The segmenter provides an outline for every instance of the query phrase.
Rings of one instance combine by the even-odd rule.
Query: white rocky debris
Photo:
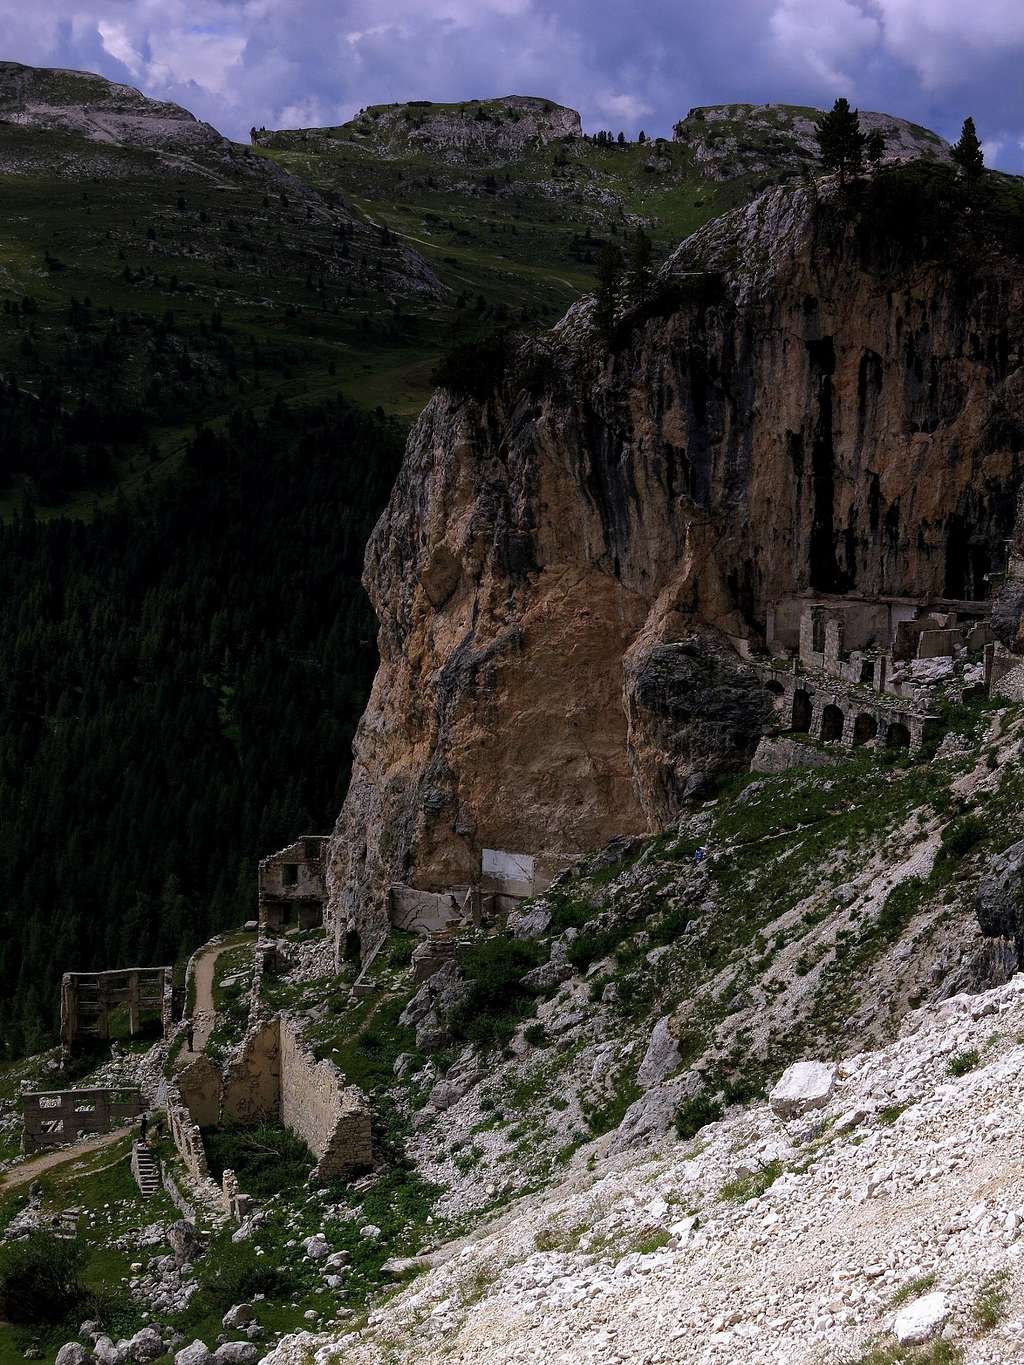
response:
[[[1024,976],[979,996],[962,995],[914,1013],[895,1044],[814,1070],[783,1088],[799,1107],[807,1098],[821,1106],[781,1116],[765,1103],[732,1112],[685,1143],[666,1139],[656,1148],[602,1158],[608,1138],[579,1151],[558,1187],[524,1199],[468,1241],[436,1252],[431,1268],[372,1312],[363,1331],[332,1329],[289,1337],[267,1356],[268,1365],[375,1365],[450,1361],[521,1365],[547,1359],[566,1365],[618,1362],[778,1365],[860,1359],[872,1350],[943,1338],[967,1365],[1020,1360],[1024,1344]],[[997,1311],[985,1319],[977,1307],[995,1286]]]

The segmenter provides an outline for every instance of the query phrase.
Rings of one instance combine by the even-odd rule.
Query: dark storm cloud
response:
[[[665,133],[692,104],[774,100],[821,105],[844,93],[860,106],[898,113],[954,137],[964,113],[973,113],[994,161],[1012,170],[1024,170],[1021,68],[1024,60],[1024,4],[1013,0],[783,0],[651,0],[639,7],[586,0],[373,0],[65,0],[40,0],[31,8],[0,0],[4,56],[34,64],[81,66],[139,86],[149,94],[178,100],[232,136],[243,136],[252,123],[280,126],[340,122],[365,104],[414,98],[458,99],[508,93],[537,93],[581,109],[586,126]]]

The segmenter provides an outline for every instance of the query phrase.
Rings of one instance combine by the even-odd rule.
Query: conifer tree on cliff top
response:
[[[977,181],[984,171],[984,154],[976,130],[973,118],[969,116],[964,121],[960,137],[952,149],[952,158],[959,167],[969,185]]]
[[[823,165],[826,171],[838,172],[841,185],[845,183],[847,175],[857,175],[862,171],[865,140],[865,134],[861,131],[858,110],[851,110],[847,99],[838,97],[831,111],[820,115],[816,121],[816,136],[819,146]]]

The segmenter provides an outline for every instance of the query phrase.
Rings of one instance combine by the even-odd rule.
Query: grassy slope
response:
[[[32,394],[54,379],[67,405],[102,394],[143,409],[147,429],[144,441],[129,441],[114,449],[115,480],[127,489],[174,469],[185,439],[201,420],[215,423],[232,408],[263,406],[275,395],[317,401],[341,390],[372,405],[391,397],[386,406],[409,415],[414,407],[386,377],[423,363],[440,345],[417,291],[395,292],[403,271],[399,250],[357,220],[356,236],[344,239],[349,216],[303,191],[297,194],[257,164],[183,158],[175,165],[147,150],[92,145],[68,134],[0,125],[0,305],[0,374],[14,374],[20,387]],[[85,514],[109,497],[109,487],[78,494],[71,503]],[[0,514],[9,512],[21,495],[17,484],[0,489]],[[20,309],[25,295],[36,305],[29,314]]]

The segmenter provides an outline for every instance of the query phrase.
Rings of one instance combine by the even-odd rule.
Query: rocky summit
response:
[[[680,1365],[994,1365],[1024,1354],[1024,291],[1024,186],[990,170],[970,119],[956,145],[894,115],[781,104],[700,106],[663,136],[587,129],[575,110],[535,96],[371,104],[337,127],[265,129],[235,143],[181,108],[88,73],[0,64],[0,579],[0,831],[6,995],[0,1000],[0,1358],[72,1365],[407,1365],[454,1362]]]

